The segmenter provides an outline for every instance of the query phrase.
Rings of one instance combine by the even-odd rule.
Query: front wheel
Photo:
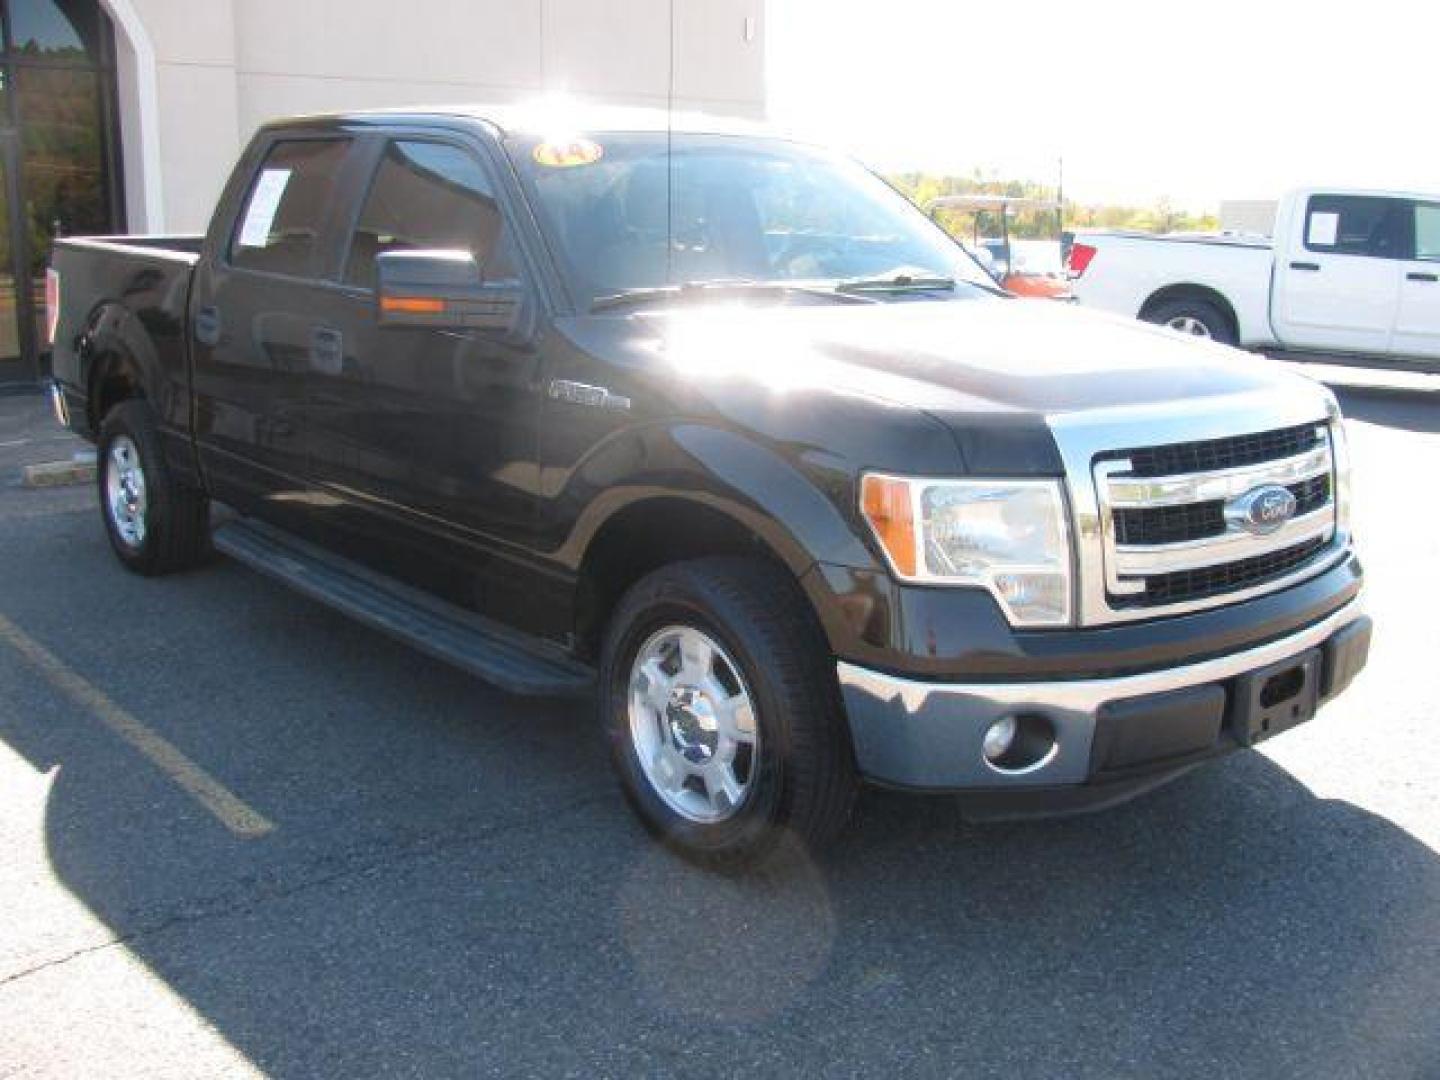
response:
[[[716,867],[736,866],[761,860],[787,832],[808,847],[832,839],[847,819],[856,786],[852,759],[828,650],[791,578],[776,567],[745,559],[714,558],[670,565],[642,579],[623,597],[608,628],[601,665],[601,717],[625,794],[647,827],[681,854]]]

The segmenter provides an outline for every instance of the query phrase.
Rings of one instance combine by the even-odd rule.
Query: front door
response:
[[[321,488],[345,500],[358,546],[384,541],[407,542],[422,558],[410,561],[387,551],[386,564],[459,602],[493,613],[510,609],[509,590],[524,588],[512,562],[531,541],[536,520],[539,358],[534,349],[511,344],[492,332],[378,326],[374,296],[376,255],[389,250],[464,249],[475,256],[487,281],[515,279],[520,273],[494,183],[477,147],[419,134],[389,139],[378,159],[353,230],[340,289],[326,301],[327,330],[341,337],[330,364],[315,367],[307,409],[312,468]]]
[[[1407,204],[1401,200],[1368,196],[1315,194],[1308,199],[1297,231],[1292,228],[1287,250],[1277,250],[1273,320],[1277,335],[1285,348],[1379,355],[1388,352],[1399,296],[1399,258],[1402,248]]]

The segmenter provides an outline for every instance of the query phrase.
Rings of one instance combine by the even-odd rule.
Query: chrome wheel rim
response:
[[[736,663],[714,639],[691,626],[668,626],[651,635],[637,652],[631,668],[628,691],[628,717],[632,746],[647,782],[668,807],[689,821],[708,825],[732,818],[743,806],[754,782],[759,760],[759,736],[754,705]]]
[[[1165,325],[1169,328],[1190,336],[1195,336],[1209,339],[1213,336],[1208,325],[1199,319],[1192,316],[1184,315],[1170,319]]]
[[[143,545],[146,533],[145,517],[148,503],[145,478],[138,450],[132,439],[120,434],[112,440],[108,453],[106,473],[106,508],[113,530],[127,547],[137,549]]]

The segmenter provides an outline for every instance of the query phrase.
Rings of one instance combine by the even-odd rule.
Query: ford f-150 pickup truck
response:
[[[1138,323],[1004,295],[954,241],[872,173],[831,152],[722,123],[632,111],[573,117],[564,134],[521,110],[456,110],[312,117],[263,127],[238,164],[204,237],[62,239],[53,251],[53,404],[62,422],[97,443],[99,509],[115,555],[134,572],[156,575],[198,566],[213,548],[513,692],[593,698],[625,793],[647,827],[690,858],[733,866],[766,856],[782,833],[818,844],[842,826],[859,782],[961,794],[974,815],[1054,814],[1104,806],[1307,720],[1365,664],[1370,631],[1350,529],[1346,439],[1333,395],[1271,362]]]
[[[1081,304],[1169,326],[1184,333],[1269,352],[1410,370],[1440,370],[1440,196],[1315,188],[1291,193],[1280,203],[1273,239],[1248,235],[1088,233],[1078,235],[1068,255],[1074,291]]]

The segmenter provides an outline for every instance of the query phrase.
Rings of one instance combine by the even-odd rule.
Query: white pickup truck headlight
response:
[[[868,474],[862,478],[861,509],[898,578],[927,584],[977,586],[989,589],[1014,626],[1065,626],[1071,621],[1071,558],[1066,507],[1059,480],[944,480]]]

